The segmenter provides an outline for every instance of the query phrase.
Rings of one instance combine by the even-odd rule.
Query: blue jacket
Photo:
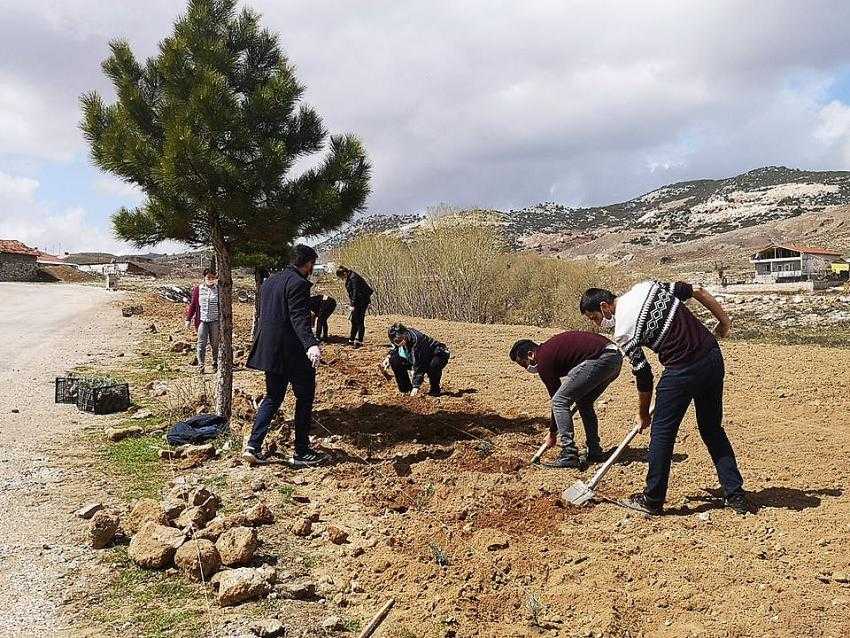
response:
[[[310,311],[310,291],[312,284],[291,264],[283,271],[270,276],[261,286],[261,309],[254,342],[247,363],[249,368],[280,374],[291,373],[312,373],[313,369],[306,355],[307,348],[319,344],[312,330]]]

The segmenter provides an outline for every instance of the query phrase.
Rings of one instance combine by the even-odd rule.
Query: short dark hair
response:
[[[539,346],[534,341],[527,339],[523,339],[515,342],[510,351],[509,355],[512,361],[516,362],[520,359],[527,359],[528,355]]]
[[[616,298],[615,294],[608,290],[599,288],[588,288],[582,296],[579,305],[579,309],[581,314],[600,311],[601,302],[612,304]]]
[[[211,268],[205,268],[203,271],[202,276],[205,277],[208,275],[217,276],[215,270]]]
[[[303,244],[299,244],[294,247],[292,252],[291,263],[297,267],[300,267],[312,262],[316,262],[318,258],[318,253],[311,247]]]
[[[389,327],[388,332],[389,341],[393,342],[400,337],[407,335],[409,329],[404,325],[400,323],[396,323]]]
[[[336,269],[336,275],[338,278],[342,278],[347,276],[350,271],[349,269],[343,266],[341,266]]]

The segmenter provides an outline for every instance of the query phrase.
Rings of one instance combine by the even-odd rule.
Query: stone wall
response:
[[[0,281],[37,281],[37,265],[36,258],[32,256],[7,253],[0,253]]]

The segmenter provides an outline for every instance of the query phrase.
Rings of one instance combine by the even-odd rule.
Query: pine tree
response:
[[[115,235],[140,247],[171,239],[195,246],[213,246],[221,286],[221,340],[216,408],[219,414],[230,417],[232,389],[232,266],[234,253],[250,253],[257,247],[287,247],[298,237],[316,235],[337,227],[363,208],[369,192],[370,167],[360,141],[352,135],[331,136],[325,156],[313,168],[295,176],[288,176],[295,161],[324,149],[328,135],[316,111],[300,102],[304,90],[280,47],[278,36],[261,27],[258,14],[248,9],[237,12],[236,0],[190,0],[186,13],[175,21],[173,32],[160,43],[158,55],[140,64],[124,39],[110,42],[111,53],[102,68],[115,87],[117,100],[109,105],[95,92],[82,96],[83,120],[81,125],[96,165],[143,189],[147,199],[139,208],[118,210],[112,218]]]

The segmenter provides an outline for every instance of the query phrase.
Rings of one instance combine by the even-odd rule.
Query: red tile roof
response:
[[[34,249],[29,247],[17,240],[4,240],[0,239],[0,253],[18,254],[23,255],[37,256],[38,252]]]
[[[771,248],[782,248],[793,251],[808,254],[832,256],[841,256],[842,252],[823,248],[784,243],[773,243],[756,250],[756,254]]]

